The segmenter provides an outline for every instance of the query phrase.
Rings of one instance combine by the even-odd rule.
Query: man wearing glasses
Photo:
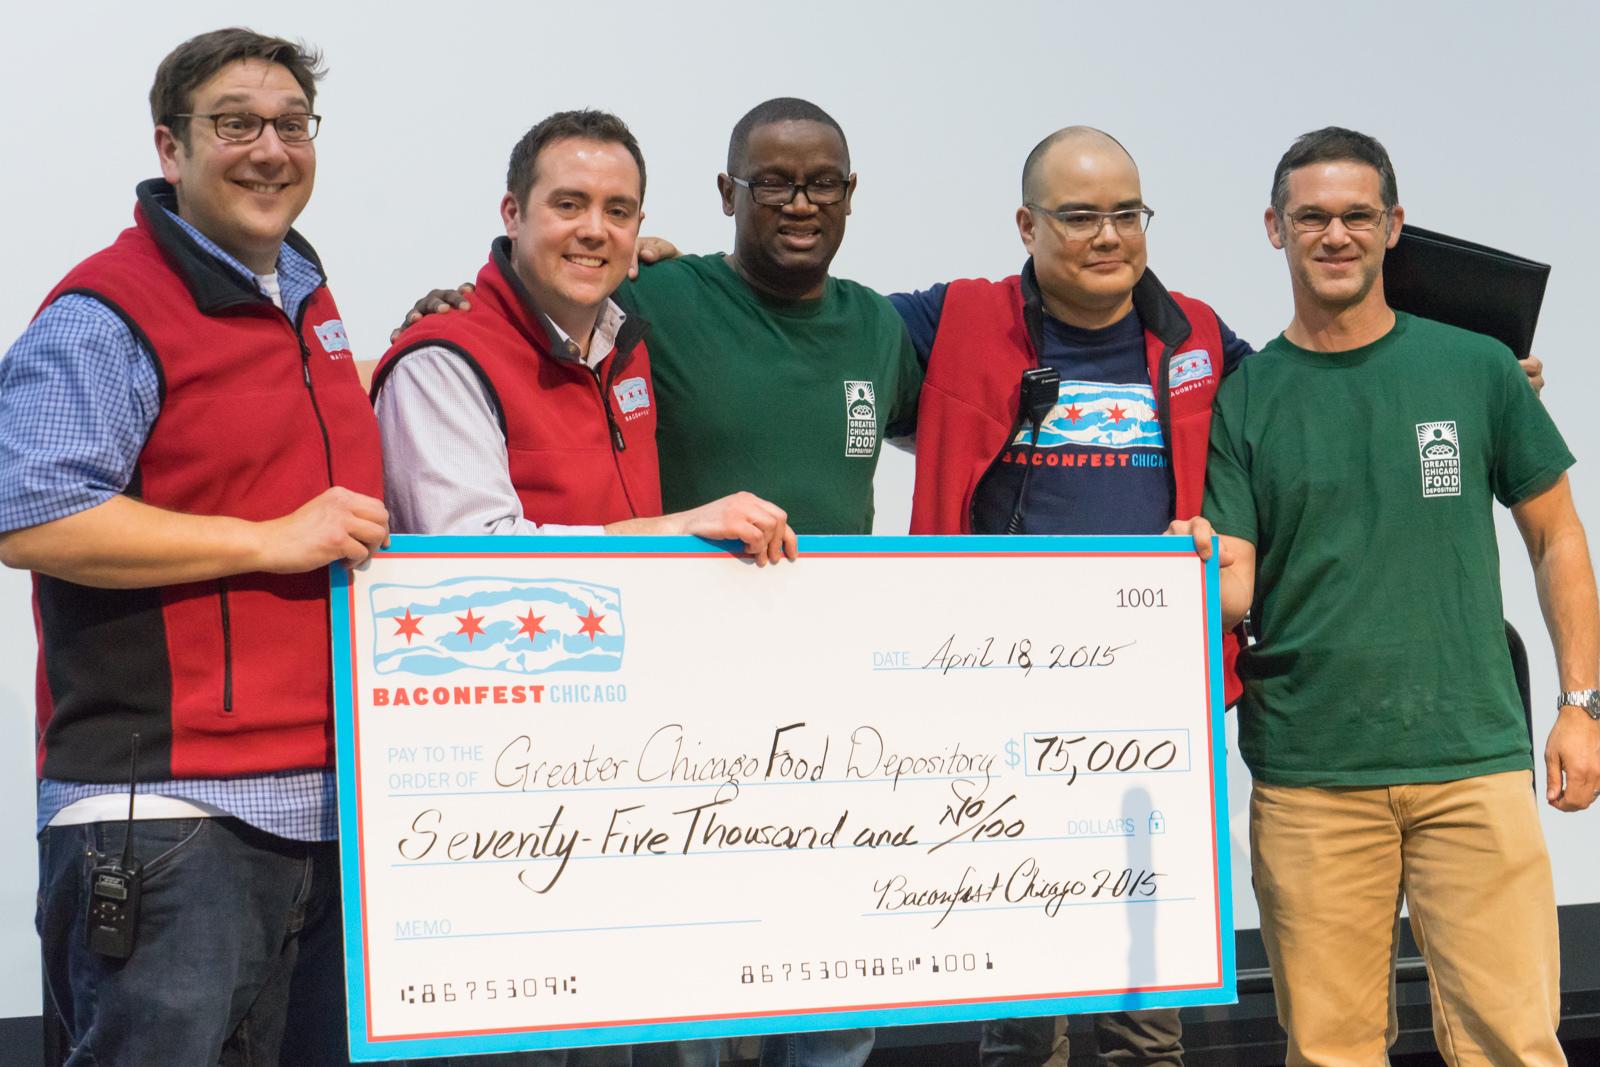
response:
[[[902,315],[927,372],[918,423],[912,533],[1161,534],[1175,516],[1193,516],[1200,508],[1212,397],[1221,378],[1251,352],[1202,302],[1167,291],[1147,268],[1145,230],[1154,212],[1143,203],[1137,166],[1118,142],[1098,130],[1070,126],[1042,140],[1025,161],[1017,225],[1029,258],[1019,275],[999,282],[967,280],[890,298]],[[1109,1063],[1163,1065],[1181,1063],[1181,1026],[1176,1009],[1106,1013],[1095,1018],[1099,1049]],[[980,1056],[985,1067],[1043,1063],[1053,1053],[1054,1019],[1040,1018],[986,1023]],[[1230,665],[1237,646],[1230,634],[1225,655]],[[1237,698],[1237,682],[1229,671],[1228,698]]]
[[[1381,143],[1355,131],[1330,126],[1301,136],[1278,161],[1265,222],[1270,243],[1285,253],[1295,304],[1290,325],[1218,391],[1203,519],[1173,525],[1208,548],[1213,524],[1223,546],[1222,604],[1225,623],[1250,611],[1258,641],[1241,658],[1240,751],[1254,777],[1250,808],[1252,874],[1290,1064],[1381,1063],[1396,1034],[1390,974],[1401,901],[1428,966],[1436,1041],[1449,1063],[1559,1064],[1559,942],[1551,870],[1538,816],[1528,735],[1504,637],[1493,500],[1509,507],[1526,544],[1560,673],[1559,713],[1544,750],[1546,803],[1564,812],[1588,809],[1600,789],[1600,611],[1589,553],[1565,472],[1574,459],[1500,342],[1392,309],[1384,296],[1383,261],[1404,223],[1393,166]]]
[[[180,44],[159,66],[150,97],[162,177],[139,185],[133,227],[62,280],[0,366],[0,560],[33,571],[41,657],[38,718],[40,901],[38,917],[49,992],[73,1047],[68,1063],[174,1064],[343,1061],[340,966],[326,565],[364,560],[387,536],[377,431],[317,255],[290,227],[312,193],[318,118],[312,110],[321,57],[291,42],[228,28]],[[130,811],[130,762],[138,798]]]

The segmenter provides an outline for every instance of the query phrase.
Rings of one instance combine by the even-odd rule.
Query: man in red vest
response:
[[[912,533],[1158,534],[1175,515],[1194,515],[1201,500],[1212,397],[1221,378],[1251,351],[1204,303],[1166,290],[1148,268],[1145,229],[1154,213],[1144,204],[1137,167],[1119,143],[1099,130],[1070,126],[1041,141],[1025,162],[1017,226],[1029,257],[1020,274],[1000,281],[964,280],[892,297],[927,368],[918,417]],[[1171,1064],[1181,1062],[1181,1026],[1175,1009],[1100,1014],[1095,1024],[1102,1055],[1116,1063]],[[1045,1018],[986,1023],[980,1056],[985,1067],[1042,1063],[1053,1052],[1054,1020]],[[1042,370],[1055,376],[1029,385],[1024,376]],[[1230,664],[1237,648],[1230,634],[1225,654]]]
[[[549,116],[524,135],[512,152],[501,213],[507,235],[494,240],[470,309],[425,318],[401,332],[375,370],[373,385],[396,530],[424,533],[555,533],[683,534],[740,541],[759,565],[795,555],[795,538],[781,509],[748,493],[736,493],[691,510],[663,516],[655,440],[656,412],[644,318],[612,298],[634,260],[645,184],[643,155],[625,123],[604,111],[570,111]]]
[[[362,562],[387,536],[376,423],[366,405],[347,338],[315,252],[292,228],[314,185],[318,54],[291,42],[231,28],[185,41],[160,64],[149,96],[162,177],[139,185],[133,226],[58,283],[0,366],[0,562],[35,572],[38,670],[40,925],[49,995],[68,1034],[71,1064],[265,1062],[342,1062],[340,1013],[297,1008],[340,986],[327,575],[330,561]]]

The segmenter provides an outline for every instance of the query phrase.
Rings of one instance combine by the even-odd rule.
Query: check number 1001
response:
[[[1165,608],[1167,605],[1164,588],[1138,587],[1129,587],[1115,590],[1117,608]]]

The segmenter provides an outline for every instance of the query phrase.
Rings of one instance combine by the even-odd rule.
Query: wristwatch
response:
[[[1558,709],[1569,706],[1583,708],[1592,719],[1600,720],[1600,690],[1594,689],[1584,689],[1572,691],[1562,691],[1558,693],[1557,700]]]

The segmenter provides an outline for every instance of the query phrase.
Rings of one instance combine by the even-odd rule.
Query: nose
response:
[[[789,202],[783,209],[786,213],[801,215],[810,215],[820,210],[818,206],[812,202],[803,187],[796,187],[794,195]]]
[[[1345,225],[1342,216],[1335,215],[1330,220],[1322,235],[1322,240],[1325,245],[1336,247],[1342,246],[1352,240],[1352,235]]]
[[[1122,236],[1115,226],[1112,217],[1106,215],[1100,219],[1100,223],[1091,239],[1095,246],[1114,246],[1120,243]]]
[[[592,243],[597,243],[603,239],[605,223],[604,214],[604,204],[594,203],[586,211],[582,212],[578,219],[577,235],[580,240]]]
[[[280,139],[275,125],[268,121],[263,127],[261,133],[251,145],[251,160],[259,164],[277,164],[288,161],[289,153],[288,146]]]

